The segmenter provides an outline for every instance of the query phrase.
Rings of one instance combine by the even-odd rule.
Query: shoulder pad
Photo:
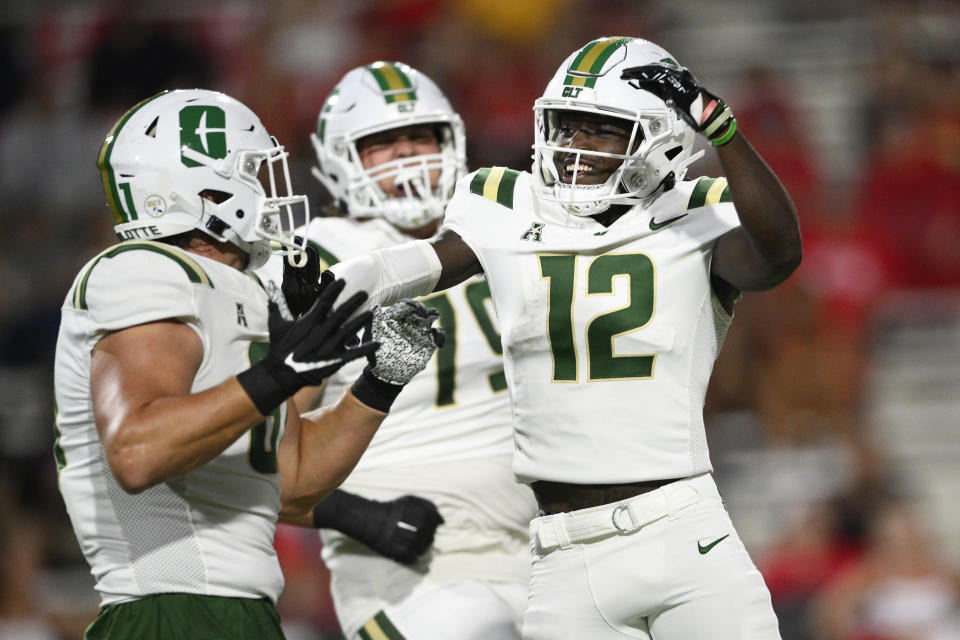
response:
[[[693,189],[686,208],[689,210],[704,206],[708,206],[723,202],[732,202],[732,198],[726,178],[709,178],[705,177],[699,179]]]
[[[514,188],[520,172],[503,167],[494,167],[492,168],[483,168],[477,171],[470,183],[470,191],[475,194],[480,195],[496,202],[512,210],[514,203]]]
[[[162,255],[174,261],[185,273],[190,281],[194,283],[215,288],[209,277],[199,264],[183,252],[163,243],[148,241],[131,241],[119,244],[104,250],[90,262],[77,284],[73,297],[73,306],[78,309],[87,310],[86,293],[89,279],[93,270],[101,260],[111,258],[128,251],[147,251]]]

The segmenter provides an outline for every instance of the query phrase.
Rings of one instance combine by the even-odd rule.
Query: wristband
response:
[[[335,489],[316,505],[312,512],[312,522],[314,528],[334,529],[360,540],[365,532],[361,525],[365,520],[364,515],[370,515],[372,508],[377,506],[375,502],[340,489]]]
[[[708,114],[698,130],[710,141],[713,146],[722,146],[731,140],[736,131],[736,121],[731,110],[721,99],[711,96],[712,99],[705,110]]]
[[[405,386],[394,384],[381,380],[371,373],[368,366],[364,368],[363,372],[352,385],[351,391],[358,400],[369,407],[384,413],[388,413],[392,404]]]
[[[270,366],[274,363],[268,359],[264,359],[236,376],[239,382],[258,410],[263,416],[267,416],[276,408],[303,386],[296,374],[283,365],[277,366]]]
[[[733,137],[737,130],[737,123],[735,118],[732,118],[726,132],[711,141],[712,146],[722,146],[728,143]]]

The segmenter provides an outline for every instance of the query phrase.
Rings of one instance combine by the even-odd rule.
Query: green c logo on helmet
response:
[[[205,105],[192,105],[183,108],[179,113],[180,135],[181,148],[187,147],[212,159],[222,159],[226,157],[227,151],[225,120],[225,111],[220,107]],[[202,166],[198,162],[188,159],[181,154],[181,162],[187,167],[193,167]]]

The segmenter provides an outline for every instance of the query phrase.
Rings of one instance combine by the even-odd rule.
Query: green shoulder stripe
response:
[[[308,244],[317,249],[321,263],[320,265],[321,271],[325,270],[334,265],[340,262],[339,258],[329,251],[314,241],[308,239]]]
[[[726,178],[701,178],[695,186],[692,192],[687,205],[688,210],[704,206],[708,206],[723,202],[731,202],[732,198]]]
[[[102,259],[109,259],[125,252],[135,250],[144,250],[154,252],[170,258],[182,268],[191,282],[214,288],[213,284],[209,277],[199,265],[188,256],[162,243],[147,241],[131,241],[116,245],[104,251],[95,258],[81,278],[74,292],[73,301],[74,308],[86,310],[87,306],[85,295],[89,278],[93,270]]]
[[[496,202],[508,208],[513,208],[514,200],[514,187],[520,172],[502,167],[479,169],[470,183],[470,191],[475,194],[480,195]]]
[[[265,290],[266,288],[262,280],[256,272],[248,271],[243,273],[248,276],[255,281],[260,288]]]
[[[359,629],[359,634],[362,640],[405,640],[405,636],[400,633],[382,610]]]

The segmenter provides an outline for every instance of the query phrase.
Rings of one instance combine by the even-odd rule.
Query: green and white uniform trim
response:
[[[130,108],[115,124],[108,134],[101,146],[97,164],[100,171],[108,204],[113,214],[117,225],[139,219],[130,189],[129,183],[121,183],[118,188],[117,177],[111,163],[111,157],[115,142],[126,123],[140,110],[146,105],[161,96],[168,92],[164,91],[142,101]],[[122,190],[123,199],[126,206],[126,210],[120,203]]]
[[[405,636],[399,632],[384,612],[381,611],[363,625],[358,632],[361,640],[405,640]]]
[[[213,287],[213,283],[197,262],[186,253],[175,249],[166,244],[148,241],[131,241],[117,245],[106,250],[93,259],[84,271],[74,289],[73,306],[78,309],[87,309],[86,294],[87,284],[93,270],[102,259],[109,259],[127,251],[140,250],[155,252],[170,258],[182,268],[191,282]]]
[[[732,197],[726,178],[700,178],[696,183],[692,191],[686,207],[689,210],[705,206],[709,206],[721,203],[732,203]]]
[[[508,208],[512,208],[514,200],[514,187],[520,172],[502,167],[494,167],[492,168],[483,168],[477,171],[470,183],[470,191],[475,194],[483,196]]]

